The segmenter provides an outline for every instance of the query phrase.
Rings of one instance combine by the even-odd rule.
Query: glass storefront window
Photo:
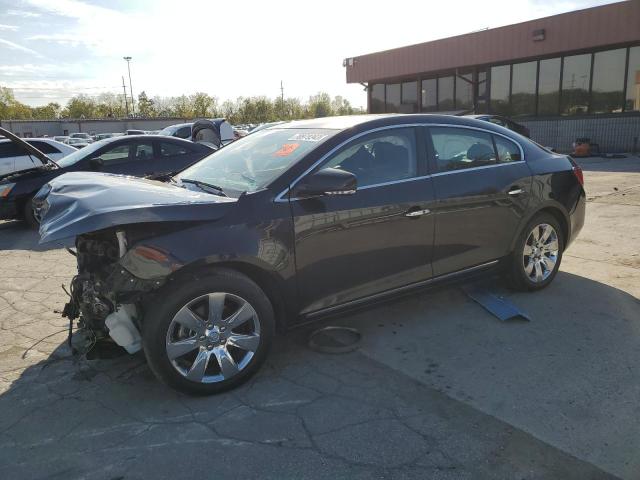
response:
[[[593,72],[591,102],[591,113],[606,113],[621,112],[623,107],[623,97],[624,77],[626,58],[626,49],[618,49],[594,53],[593,63]]]
[[[385,109],[385,84],[373,84],[371,87],[371,92],[370,109],[371,113],[384,113]]]
[[[490,97],[490,104],[491,112],[495,114],[510,115],[509,101],[510,79],[510,65],[504,65],[491,68]]]
[[[447,77],[442,77],[438,78],[438,111],[452,111],[454,108],[454,76],[449,76]]]
[[[418,112],[417,93],[417,84],[416,80],[411,82],[406,82],[402,83],[401,92],[401,106],[400,111],[403,113],[414,113]]]
[[[511,114],[514,116],[535,115],[537,62],[532,62],[521,63],[513,65],[511,97]]]
[[[488,110],[487,105],[487,70],[479,70],[477,76],[477,94],[476,109],[475,113],[478,114],[487,113]]]
[[[470,72],[466,74],[461,74],[456,77],[456,104],[455,106],[456,110],[469,110],[473,109],[473,76]]]
[[[401,87],[399,83],[393,84],[386,84],[386,93],[385,97],[386,103],[386,113],[395,113],[400,112],[401,104]]]
[[[539,64],[538,95],[538,115],[557,115],[559,106],[559,92],[560,82],[561,58],[551,58],[553,59],[541,60]]]
[[[589,109],[589,86],[591,63],[591,54],[583,54],[566,57],[564,58],[563,67],[562,89],[561,100],[561,114],[566,115],[575,115],[587,113]]]
[[[422,81],[421,89],[422,111],[428,112],[437,111],[438,107],[437,102],[437,79],[427,79]]]
[[[629,48],[629,58],[625,106],[625,111],[640,111],[640,46]]]

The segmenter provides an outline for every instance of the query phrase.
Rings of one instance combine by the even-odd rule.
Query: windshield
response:
[[[228,145],[180,173],[176,178],[180,180],[193,180],[217,186],[224,190],[226,194],[256,191],[266,186],[310,151],[337,133],[337,130],[317,129],[267,129],[241,139]]]
[[[72,165],[83,159],[88,157],[97,150],[107,144],[108,139],[104,139],[90,144],[85,147],[70,154],[64,157],[56,162],[59,166],[64,168]]]

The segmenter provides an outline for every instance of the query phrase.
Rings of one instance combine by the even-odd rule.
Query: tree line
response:
[[[173,117],[184,118],[204,117],[209,118],[224,117],[233,124],[254,123],[365,113],[362,108],[353,107],[348,100],[340,96],[331,97],[328,93],[321,92],[311,96],[305,101],[295,97],[271,99],[265,96],[245,97],[220,102],[218,98],[202,92],[172,97],[148,96],[144,91],[139,94],[134,106],[135,110],[135,117],[142,118]],[[94,118],[123,118],[132,112],[131,104],[126,105],[123,96],[113,93],[103,93],[96,96],[78,95],[73,97],[63,106],[53,101],[43,106],[32,107],[17,100],[10,88],[0,86],[0,119],[35,119]]]

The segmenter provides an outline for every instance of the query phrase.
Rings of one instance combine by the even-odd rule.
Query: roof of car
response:
[[[30,137],[26,138],[22,138],[23,140],[28,142],[33,141],[42,141],[49,142],[62,143],[52,138],[54,137]],[[6,141],[10,141],[12,140],[2,137],[0,137],[0,141],[4,142]]]
[[[413,123],[422,123],[426,124],[441,123],[458,125],[479,126],[477,122],[481,122],[475,115],[469,116],[446,115],[440,114],[367,114],[361,115],[326,117],[307,120],[301,120],[293,121],[271,127],[269,127],[275,129],[288,128],[307,128],[344,130],[350,128],[370,123],[378,125],[387,125]],[[495,125],[482,121],[482,127],[486,129]],[[476,115],[482,117],[485,115]]]

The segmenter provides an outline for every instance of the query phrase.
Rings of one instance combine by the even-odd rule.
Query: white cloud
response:
[[[27,18],[32,18],[39,17],[42,15],[39,13],[28,11],[11,9],[6,12],[7,16],[8,15]]]
[[[14,25],[12,25],[0,24],[0,31],[17,31],[19,27]]]
[[[13,42],[5,39],[0,38],[0,45],[4,45],[14,50],[20,51],[31,54],[37,57],[42,57],[42,55],[37,52],[36,51]]]

